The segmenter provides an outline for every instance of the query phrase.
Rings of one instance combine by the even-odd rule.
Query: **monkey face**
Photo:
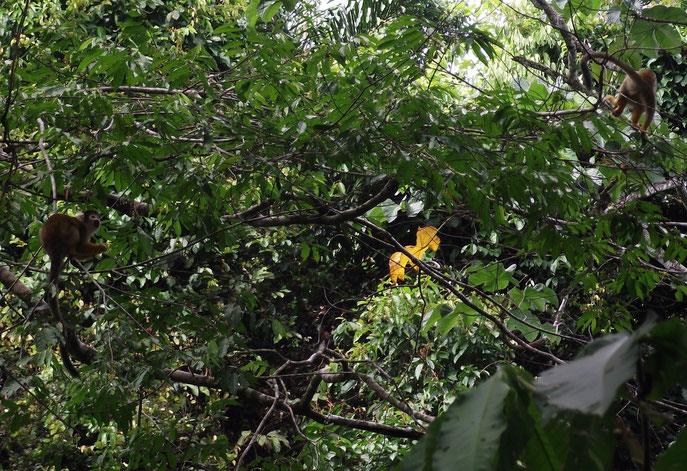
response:
[[[100,224],[100,219],[97,213],[92,210],[88,210],[83,213],[83,220],[87,225],[91,226],[94,230],[99,228]]]

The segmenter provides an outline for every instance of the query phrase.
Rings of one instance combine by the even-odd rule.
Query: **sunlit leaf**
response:
[[[438,249],[440,239],[436,235],[437,229],[430,226],[427,226],[417,229],[416,246],[409,246],[403,247],[416,258],[421,259],[428,248],[434,251]],[[389,270],[392,283],[396,284],[398,280],[404,280],[405,272],[405,267],[409,262],[411,267],[417,270],[419,269],[403,252],[396,252],[391,255],[389,263]]]
[[[436,235],[437,231],[436,227],[428,226],[417,229],[417,239],[416,246],[421,247],[426,247],[434,251],[437,250],[440,242],[440,238]]]

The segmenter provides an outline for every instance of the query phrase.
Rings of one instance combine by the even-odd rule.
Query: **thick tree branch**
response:
[[[242,219],[248,224],[255,227],[272,227],[299,224],[317,224],[328,225],[337,224],[352,220],[364,214],[394,194],[398,186],[396,180],[387,177],[384,187],[375,195],[358,206],[347,210],[339,211],[332,208],[328,208],[330,212],[334,212],[336,214],[306,214],[290,216],[257,216],[253,218]]]
[[[122,214],[133,216],[137,214],[145,216],[150,216],[154,215],[153,208],[151,204],[134,200],[115,194],[110,194],[106,196],[105,202],[107,206]],[[57,193],[57,200],[66,201],[86,202],[93,198],[100,198],[94,192],[89,190],[78,193],[70,193],[67,187],[63,193]]]
[[[590,93],[584,86],[575,76],[568,75],[564,75],[553,69],[544,65],[521,56],[515,56],[512,60],[523,65],[526,67],[539,71],[548,76],[553,80],[562,80],[575,90],[586,95]],[[569,112],[581,112],[592,111],[597,108],[593,108],[592,110],[565,110]]]
[[[375,381],[373,377],[362,373],[354,372],[354,375],[366,384],[381,398],[385,400],[398,409],[415,418],[428,423],[432,422],[436,417],[424,413],[420,411],[415,411],[406,404],[396,398],[388,391]]]
[[[549,20],[552,27],[559,31],[567,47],[568,69],[568,77],[569,81],[573,81],[577,75],[577,52],[585,50],[584,46],[572,32],[568,29],[565,19],[555,10],[551,4],[544,0],[531,0],[532,4],[537,8],[543,11]]]
[[[679,189],[683,183],[683,178],[674,178],[658,183],[653,183],[642,191],[630,193],[622,197],[615,203],[609,206],[604,212],[605,213],[622,208],[629,203],[633,201],[650,197],[656,194],[675,189]]]
[[[15,295],[28,306],[36,305],[34,309],[34,311],[40,315],[46,315],[50,313],[50,308],[42,299],[36,304],[32,299],[33,294],[32,290],[17,278],[7,265],[0,265],[0,282],[8,291]],[[5,297],[3,292],[3,298]]]
[[[98,91],[106,93],[116,92],[130,94],[164,95],[172,95],[183,94],[198,99],[202,98],[204,94],[192,89],[180,90],[170,90],[169,88],[153,87],[125,86],[120,86],[115,89],[113,86],[102,86],[96,88],[86,89],[90,91]]]
[[[422,437],[425,433],[406,427],[398,427],[357,419],[353,419],[331,414],[327,415],[316,412],[311,409],[307,409],[303,411],[303,415],[314,420],[319,423],[326,424],[331,424],[369,431],[392,437],[418,439]]]

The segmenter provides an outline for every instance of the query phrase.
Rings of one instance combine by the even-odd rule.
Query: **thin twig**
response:
[[[42,119],[38,117],[37,121],[39,126],[40,132],[40,136],[38,144],[40,150],[43,156],[47,168],[49,173],[52,191],[53,213],[57,213],[57,192],[56,183],[52,166],[44,145],[44,124]]]
[[[270,408],[264,416],[252,436],[248,444],[239,457],[235,469],[237,471],[239,471],[244,460],[248,453],[255,443],[259,435],[263,430],[268,418],[272,415],[279,401],[280,394],[278,386],[275,381],[274,388],[274,400]]]

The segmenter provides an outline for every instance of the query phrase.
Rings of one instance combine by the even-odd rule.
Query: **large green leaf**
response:
[[[510,389],[503,372],[499,371],[485,382],[458,398],[443,416],[432,424],[423,438],[411,452],[400,468],[407,471],[432,470],[488,471],[492,469],[501,436],[506,427],[505,418],[503,414],[504,401]]]
[[[676,383],[680,384],[684,387],[687,383],[687,329],[678,318],[673,318],[657,324],[647,336],[646,341],[652,348],[649,357],[645,360],[646,364],[645,371],[651,375],[651,390],[648,395],[648,399],[658,399],[668,392]]]
[[[469,282],[474,285],[479,286],[483,286],[484,291],[491,292],[504,289],[511,283],[515,281],[512,276],[512,273],[515,267],[513,266],[507,268],[500,264],[491,264],[484,268],[477,269],[476,271],[469,276]]]
[[[655,467],[655,471],[681,471],[685,469],[685,463],[687,463],[687,429],[683,428],[677,438],[662,455],[660,455]]]
[[[617,389],[635,374],[635,368],[638,357],[638,340],[652,327],[653,321],[648,321],[632,335],[624,333],[609,336],[591,343],[580,357],[566,364],[551,369],[542,374],[535,382],[536,390],[543,402],[564,409],[570,409],[585,413],[603,415],[615,398]]]

